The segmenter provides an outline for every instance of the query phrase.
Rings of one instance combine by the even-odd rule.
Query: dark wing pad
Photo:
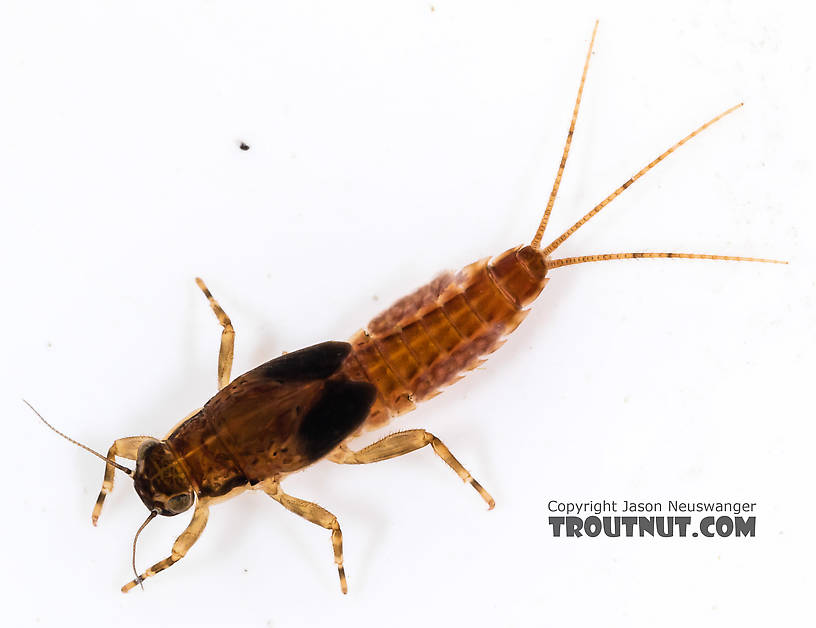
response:
[[[328,380],[325,385],[321,397],[303,418],[298,430],[297,439],[310,459],[318,459],[331,451],[363,423],[376,396],[376,389],[371,383],[342,380]]]
[[[338,370],[351,350],[351,345],[344,342],[328,341],[313,346],[285,354],[254,369],[264,376],[281,382],[290,381],[309,381],[328,378]]]

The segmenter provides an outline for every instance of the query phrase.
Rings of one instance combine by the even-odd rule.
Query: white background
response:
[[[813,55],[805,3],[687,2],[668,10],[655,3],[464,2],[4,2],[0,11],[0,182],[3,357],[0,367],[4,486],[2,598],[7,625],[244,625],[255,626],[576,625],[758,625],[804,621],[812,612],[814,306]],[[367,468],[319,464],[285,483],[287,491],[333,510],[343,526],[350,595],[340,595],[327,532],[294,517],[263,495],[249,494],[213,508],[204,536],[181,563],[124,597],[133,534],[147,513],[121,473],[96,530],[89,524],[104,465],[46,430],[19,400],[25,396],[62,430],[101,451],[116,437],[145,433],[159,436],[214,393],[219,327],[192,279],[203,276],[236,325],[236,375],[274,356],[327,339],[343,340],[391,302],[437,274],[530,240],[547,199],[566,131],[593,19],[601,21],[573,149],[551,225],[553,238],[654,156],[708,118],[744,99],[747,105],[663,162],[563,246],[564,255],[636,250],[704,252],[784,258],[790,266],[674,261],[618,262],[558,269],[527,320],[485,367],[390,428],[426,427],[442,438],[498,501],[493,513],[428,450]],[[756,539],[555,539],[546,524],[549,499],[757,501]],[[139,541],[139,567],[164,557],[188,516],[151,523]]]

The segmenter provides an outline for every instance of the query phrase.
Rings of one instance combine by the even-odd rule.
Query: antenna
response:
[[[108,464],[124,472],[129,476],[133,477],[133,471],[130,469],[119,464],[113,460],[105,456],[69,437],[55,428],[27,401],[24,398],[23,401],[39,418],[46,426],[70,442],[98,457],[103,460]]]

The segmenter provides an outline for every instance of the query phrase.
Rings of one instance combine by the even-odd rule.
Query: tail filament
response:
[[[619,253],[563,258],[547,261],[547,268],[550,269],[584,263],[602,261],[626,259],[657,258],[700,259],[711,260],[756,262],[782,264],[786,264],[789,262],[769,259],[746,257],[702,254],[676,253],[665,253],[633,252],[631,253]]]
[[[545,259],[579,229],[630,186],[681,146],[721,119],[743,106],[742,102],[726,110],[699,127],[669,148],[631,177],[563,233],[541,250]],[[563,174],[571,145],[590,60],[599,23],[596,21],[583,69],[581,80],[565,145],[549,200],[541,221],[530,245],[535,249],[540,248],[542,238],[547,226]],[[731,256],[682,253],[633,253],[622,253],[563,258],[546,261],[549,269],[589,262],[639,258],[672,258],[744,261],[770,263],[788,263],[777,260]]]

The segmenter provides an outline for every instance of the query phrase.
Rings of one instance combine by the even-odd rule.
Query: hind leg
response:
[[[437,455],[465,482],[471,484],[492,510],[495,505],[495,501],[485,489],[481,486],[452,454],[448,448],[434,435],[424,430],[416,429],[392,434],[358,451],[352,451],[344,446],[340,446],[329,456],[330,460],[339,464],[366,464],[385,460],[406,454],[422,448],[430,444]]]

